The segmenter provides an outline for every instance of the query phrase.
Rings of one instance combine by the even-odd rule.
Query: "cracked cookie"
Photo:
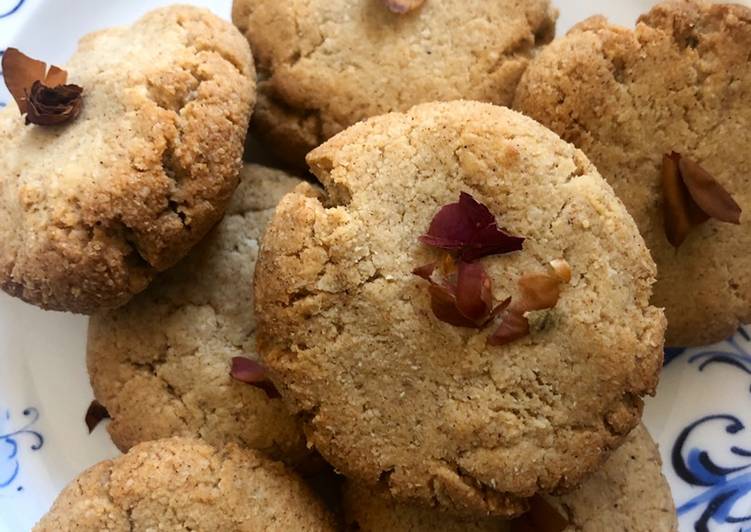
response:
[[[152,285],[121,308],[90,317],[88,340],[88,369],[96,398],[108,411],[112,419],[108,429],[116,446],[125,451],[139,442],[174,436],[196,436],[216,446],[231,442],[266,452],[274,458],[296,463],[307,454],[304,437],[297,421],[289,415],[281,400],[268,396],[264,390],[236,380],[230,376],[230,362],[233,357],[255,358],[255,320],[253,315],[252,288],[253,273],[261,235],[278,201],[301,181],[282,172],[255,165],[246,165],[241,172],[240,183],[228,206],[224,219],[178,265],[157,277]]]
[[[751,277],[743,259],[751,242],[751,153],[748,149],[751,139],[751,9],[742,6],[691,1],[670,1],[661,3],[640,19],[634,30],[613,26],[601,17],[589,19],[539,54],[524,76],[515,99],[515,108],[541,122],[584,151],[619,195],[636,222],[659,269],[652,304],[664,308],[668,322],[667,345],[686,346],[709,344],[729,336],[739,324],[751,322]],[[671,244],[665,227],[667,213],[661,174],[664,155],[675,152],[691,158],[711,173],[743,209],[740,226],[710,220],[694,229],[677,249]]]
[[[334,531],[333,519],[300,479],[281,465],[252,450],[243,450],[232,444],[219,448],[214,448],[199,440],[174,438],[140,444],[123,456],[97,464],[80,475],[63,490],[50,510],[34,528],[35,532],[101,531],[124,532],[135,530],[254,531],[262,530],[283,532],[291,530]]]
[[[357,121],[391,111],[405,111],[417,103],[464,98],[510,106],[516,85],[528,62],[538,48],[553,38],[557,13],[548,0],[513,1],[509,0],[427,0],[416,10],[403,14],[393,13],[383,0],[316,0],[310,1],[234,0],[232,19],[251,43],[259,75],[258,104],[251,128],[271,151],[282,148],[278,158],[290,165],[305,168],[304,157],[310,150]]]
[[[255,276],[257,349],[286,402],[304,420],[307,439],[338,470],[360,483],[385,485],[396,498],[417,500],[456,511],[507,516],[521,513],[532,495],[573,489],[607,457],[639,422],[643,395],[654,393],[661,364],[665,321],[662,311],[649,304],[656,269],[630,215],[582,152],[532,120],[508,109],[481,103],[460,101],[419,105],[408,112],[388,114],[356,124],[307,155],[309,165],[326,190],[321,194],[305,183],[281,201],[263,239]],[[500,346],[488,345],[489,329],[459,328],[436,318],[424,280],[412,273],[417,266],[443,260],[444,255],[418,241],[436,214],[462,193],[472,194],[510,234],[526,237],[521,251],[482,259],[496,301],[518,297],[517,281],[527,273],[544,272],[550,262],[565,259],[571,273],[554,309],[530,313],[530,335]]]
[[[637,532],[677,532],[677,518],[669,486],[661,472],[661,462],[658,449],[644,427],[640,425],[629,436],[622,446],[613,453],[604,466],[575,491],[562,497],[548,497],[548,501],[568,523],[564,531],[599,532],[606,530]],[[509,530],[509,523],[496,518],[464,519],[418,506],[397,503],[383,492],[348,483],[344,486],[343,503],[347,530],[366,532],[390,531],[395,532],[497,532]]]
[[[236,185],[249,116],[254,103],[255,72],[247,42],[233,26],[205,10],[180,6],[154,10],[129,27],[105,30],[85,36],[67,66],[70,82],[83,87],[83,108],[78,118],[61,127],[26,126],[15,103],[0,112],[0,285],[6,292],[43,308],[88,313],[119,306],[146,287],[156,272],[172,266],[218,222]]]

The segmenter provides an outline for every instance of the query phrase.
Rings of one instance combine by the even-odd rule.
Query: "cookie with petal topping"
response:
[[[751,243],[751,152],[746,148],[751,142],[751,9],[737,4],[715,4],[698,0],[672,0],[661,3],[640,18],[634,30],[615,26],[600,16],[584,22],[539,54],[525,74],[516,95],[515,108],[541,122],[584,151],[621,198],[635,220],[659,269],[653,304],[665,308],[668,324],[666,343],[675,346],[706,345],[726,338],[741,324],[751,322],[751,279],[744,258]],[[672,193],[663,171],[678,156],[695,168],[700,167],[715,180],[715,203],[730,204],[730,216],[723,220],[722,213],[704,212],[676,238],[675,229],[682,220],[674,218]],[[693,197],[697,193],[686,183]]]
[[[97,400],[106,407],[112,419],[107,428],[116,444],[123,452],[139,442],[174,436],[200,437],[215,446],[231,442],[266,452],[274,458],[296,463],[307,454],[302,430],[280,401],[263,390],[232,378],[230,372],[232,357],[256,358],[252,293],[253,272],[263,230],[277,202],[301,181],[280,171],[248,164],[241,173],[241,181],[220,224],[177,266],[160,275],[149,288],[119,309],[92,316],[89,326],[88,365],[91,381]]]
[[[630,215],[582,152],[532,120],[505,108],[474,102],[458,101],[420,105],[407,112],[383,115],[352,126],[309,154],[307,162],[326,190],[321,194],[304,183],[281,201],[264,237],[255,276],[257,347],[271,377],[291,409],[304,419],[307,438],[336,469],[363,485],[384,484],[397,499],[413,499],[462,512],[510,516],[522,512],[533,495],[575,489],[638,424],[642,409],[641,397],[654,391],[661,365],[665,321],[662,311],[649,304],[656,269]],[[441,224],[430,224],[439,212],[462,212],[475,219],[482,234],[482,254],[472,253],[471,269],[459,267],[458,289],[452,292],[448,283],[420,278],[430,263],[436,276],[448,262],[447,253],[425,243],[453,246],[450,238],[418,239]],[[528,332],[496,343],[491,335],[513,308],[527,322]],[[466,304],[461,271],[473,273],[467,284],[480,288],[480,296]],[[540,280],[548,289],[545,298],[535,298],[531,285],[519,282],[524,278]],[[467,211],[460,210],[463,193],[475,199]],[[559,280],[549,273],[551,263],[563,265]],[[453,320],[448,308],[478,320]],[[436,305],[435,294],[454,304]]]
[[[245,134],[254,100],[255,72],[247,42],[233,26],[207,11],[183,5],[154,10],[131,26],[100,31],[84,37],[67,66],[68,82],[83,87],[81,115],[61,126],[26,125],[15,103],[0,111],[0,285],[7,293],[44,308],[86,313],[117,307],[145,288],[156,273],[173,265],[218,222],[237,183]]]
[[[527,64],[538,48],[553,38],[557,13],[549,0],[492,0],[427,0],[423,2],[404,2],[377,0],[316,0],[310,1],[234,0],[232,19],[251,43],[259,75],[258,105],[251,129],[272,151],[276,150],[281,160],[296,167],[305,168],[304,157],[310,150],[357,121],[391,111],[405,111],[417,103],[465,98],[510,106],[516,85]]]
[[[321,504],[298,477],[279,464],[254,451],[241,449],[232,444],[216,449],[199,440],[175,438],[139,444],[123,456],[97,464],[80,475],[63,490],[49,511],[34,528],[35,532],[101,531],[122,532],[137,530],[255,531],[259,530],[278,531],[301,530],[326,532],[335,530],[333,520]]]
[[[657,447],[643,426],[638,426],[629,436],[623,445],[613,453],[604,466],[587,480],[579,489],[561,497],[548,497],[547,501],[560,516],[563,523],[568,523],[563,531],[598,532],[605,530],[639,532],[673,532],[679,529],[670,487],[661,472],[661,461]],[[344,488],[343,502],[347,530],[366,532],[388,531],[393,532],[504,532],[508,530],[520,530],[509,522],[495,518],[465,519],[419,506],[398,503],[382,492],[347,482]]]

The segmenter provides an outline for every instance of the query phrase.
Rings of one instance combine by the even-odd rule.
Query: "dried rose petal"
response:
[[[415,268],[412,273],[426,280],[430,280],[437,266],[437,262],[434,262]]]
[[[29,93],[26,120],[26,124],[32,123],[39,125],[60,125],[76,118],[80,113],[82,106],[82,88],[76,85],[60,85],[50,88],[35,80]]]
[[[528,335],[530,331],[529,321],[524,315],[524,311],[514,308],[511,306],[504,315],[502,321],[494,333],[488,337],[487,341],[488,345],[497,346],[505,345]]]
[[[554,274],[562,283],[566,283],[570,282],[572,275],[571,267],[568,262],[564,259],[555,259],[550,262],[550,266],[552,269]]]
[[[395,13],[399,14],[403,14],[418,8],[423,4],[425,0],[384,0],[384,3],[389,10]]]
[[[437,261],[414,269],[412,273],[428,281],[430,285],[428,289],[431,299],[431,309],[436,317],[438,319],[455,326],[473,328],[477,327],[476,323],[462,313],[459,309],[457,303],[456,291],[457,287],[448,279],[444,279],[443,283],[436,282],[432,277],[438,265]],[[441,261],[441,271],[447,278],[455,267],[453,261],[449,259]]]
[[[671,245],[677,248],[683,243],[691,230],[711,218],[728,223],[739,224],[742,210],[729,193],[704,169],[697,163],[677,153],[663,155],[663,162],[661,172],[664,203],[664,219],[666,236]]]
[[[498,228],[495,218],[486,206],[476,201],[470,194],[462,192],[458,202],[447,205],[440,209],[431,222],[427,234],[421,236],[420,241],[427,245],[449,251],[456,252],[461,260],[469,262],[491,255],[508,253],[522,249],[524,238],[513,236]]]
[[[31,58],[14,48],[9,48],[3,53],[2,66],[6,86],[16,102],[22,115],[26,114],[26,124],[49,125],[59,125],[74,119],[81,113],[83,88],[76,85],[66,85],[67,72],[55,66],[51,66],[48,72],[46,63]]]
[[[739,225],[742,210],[729,193],[715,178],[696,162],[686,157],[681,157],[679,163],[680,174],[692,198],[706,215],[719,221]]]
[[[528,335],[530,331],[529,322],[525,315],[527,312],[554,308],[560,298],[560,284],[569,282],[571,278],[571,267],[565,259],[557,259],[550,262],[550,273],[538,274],[528,274],[521,277],[518,282],[520,296],[510,305],[497,329],[488,339],[488,344],[496,346],[503,345]]]
[[[460,262],[458,268],[456,295],[456,305],[461,314],[476,323],[482,323],[490,314],[493,308],[492,283],[483,266],[479,263],[468,263]]]
[[[478,326],[476,322],[462,314],[458,308],[456,296],[453,287],[443,286],[431,281],[428,291],[431,297],[431,308],[437,319],[444,322],[458,327],[471,328],[475,328]]]
[[[440,262],[443,279],[434,280],[433,276],[439,263],[435,262],[413,269],[413,273],[431,283],[428,289],[431,297],[431,309],[437,319],[458,327],[473,328],[482,328],[491,320],[507,307],[510,302],[510,298],[493,308],[492,282],[481,264],[460,262],[456,264],[448,254],[448,259]]]
[[[230,373],[231,377],[237,380],[264,390],[269,398],[277,398],[281,396],[273,383],[268,379],[266,370],[261,364],[246,357],[233,357],[231,361],[231,366]]]
[[[111,418],[106,408],[96,400],[93,400],[89,406],[85,415],[85,421],[90,435],[96,427],[102,420]]]
[[[695,203],[692,199],[684,182],[681,177],[679,167],[680,155],[674,153],[663,156],[663,163],[661,172],[665,215],[664,214],[665,233],[670,244],[677,248],[681,245],[693,227],[705,222],[708,218]]]
[[[27,110],[27,93],[31,88],[34,81],[45,79],[46,63],[34,59],[27,56],[15,48],[7,48],[3,54],[2,61],[2,70],[5,83],[11,95],[16,102],[22,114],[25,114]]]
[[[556,304],[560,295],[560,288],[561,280],[556,276],[549,274],[528,274],[523,276],[518,280],[518,284],[520,292],[520,298],[514,302],[514,306],[524,311],[533,311],[553,308]]]
[[[557,509],[541,496],[535,496],[530,499],[530,510],[525,514],[515,519],[510,522],[510,532],[563,532],[569,525],[568,519],[562,515]]]

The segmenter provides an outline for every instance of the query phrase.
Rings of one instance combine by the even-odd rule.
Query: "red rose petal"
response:
[[[492,282],[481,263],[471,263],[459,262],[456,292],[456,306],[460,313],[477,324],[485,321],[490,314],[493,307]]]
[[[495,332],[488,337],[487,344],[495,346],[499,346],[507,344],[524,337],[530,333],[530,329],[529,322],[525,316],[523,311],[511,307],[504,315],[502,320]]]
[[[495,218],[486,206],[476,201],[470,194],[462,192],[458,202],[446,205],[435,215],[429,227],[427,234],[421,236],[420,241],[427,245],[458,253],[461,260],[469,262],[491,255],[508,253],[522,249],[524,238],[513,236],[498,228]]]
[[[246,357],[233,357],[231,361],[231,368],[230,373],[231,377],[237,380],[264,390],[269,398],[277,398],[281,396],[273,383],[268,379],[266,370],[261,364]]]
[[[456,296],[452,287],[440,285],[431,281],[429,288],[429,293],[431,297],[431,308],[437,319],[444,322],[458,327],[471,328],[477,328],[477,323],[462,314],[458,308],[457,303]]]

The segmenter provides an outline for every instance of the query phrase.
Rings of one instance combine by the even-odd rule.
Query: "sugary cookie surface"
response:
[[[304,168],[305,154],[340,131],[360,120],[390,111],[405,111],[415,104],[437,100],[470,99],[509,105],[522,72],[538,47],[550,41],[554,35],[557,12],[548,0],[437,0],[422,2],[402,2],[405,8],[414,4],[422,4],[405,13],[394,12],[397,3],[378,0],[235,0],[233,7],[233,20],[251,43],[259,74],[259,102],[252,129],[284,162]]]
[[[653,304],[665,308],[669,325],[665,342],[671,346],[706,345],[726,338],[741,324],[751,321],[751,277],[745,259],[751,239],[751,153],[747,148],[751,142],[751,9],[745,6],[694,1],[666,1],[641,17],[634,30],[614,26],[599,16],[584,22],[539,54],[522,79],[514,107],[544,124],[584,151],[615,190],[635,220],[659,269]],[[732,195],[742,211],[740,226],[711,220],[693,229],[676,250],[664,228],[667,213],[661,175],[664,156],[675,152],[698,163]]]
[[[83,106],[78,118],[60,126],[26,125],[14,103],[0,112],[0,285],[6,292],[44,308],[89,313],[121,305],[146,287],[155,273],[175,264],[219,220],[236,185],[246,130],[254,100],[255,73],[248,45],[233,26],[205,10],[184,6],[154,10],[131,26],[101,31],[83,38],[75,55],[66,66],[70,82],[83,88]]]
[[[334,528],[331,517],[300,479],[281,465],[266,458],[260,454],[231,445],[216,449],[198,440],[173,438],[140,444],[123,456],[97,464],[83,473],[64,489],[51,509],[34,528],[35,532],[70,532],[74,531],[125,532],[136,530],[157,530],[236,531],[240,532],[306,530],[314,532],[333,532]]]
[[[175,267],[157,277],[150,287],[121,308],[91,317],[88,338],[88,365],[91,382],[97,400],[106,407],[112,420],[107,427],[114,441],[123,452],[139,442],[174,436],[201,437],[210,444],[221,445],[232,442],[268,453],[274,458],[296,463],[307,454],[304,437],[299,425],[287,412],[281,401],[270,397],[263,390],[232,378],[230,374],[232,357],[255,358],[255,319],[253,314],[252,281],[261,236],[277,202],[301,181],[280,171],[247,164],[241,172],[240,183],[229,204],[224,218],[194,250]]]
[[[455,510],[500,515],[513,515],[525,507],[523,499],[536,493],[575,487],[639,423],[642,396],[653,392],[662,360],[663,312],[649,304],[656,269],[639,234],[620,201],[581,152],[535,122],[507,109],[471,101],[420,105],[405,114],[393,113],[355,125],[310,154],[307,161],[326,189],[323,196],[304,184],[282,200],[265,236],[256,271],[255,287],[259,353],[288,404],[305,419],[308,438],[338,470],[364,484],[385,483],[396,497],[413,497]],[[482,259],[496,301],[519,297],[518,281],[524,274],[545,272],[549,262],[565,258],[572,273],[554,308],[530,313],[530,334],[503,346],[488,345],[489,329],[458,328],[435,316],[425,284],[412,270],[444,256],[418,241],[438,210],[468,192],[491,211],[500,227],[526,238],[522,251]]]

